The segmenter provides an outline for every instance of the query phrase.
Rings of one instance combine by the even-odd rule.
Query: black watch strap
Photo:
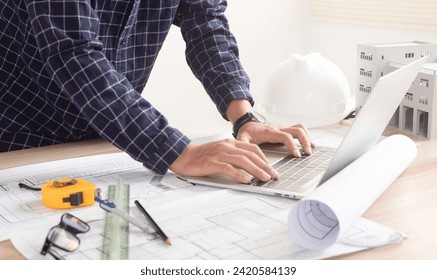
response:
[[[237,119],[233,125],[233,134],[234,138],[237,138],[238,133],[241,127],[245,124],[249,122],[257,122],[264,123],[265,121],[260,119],[260,118],[255,115],[254,112],[247,112]]]

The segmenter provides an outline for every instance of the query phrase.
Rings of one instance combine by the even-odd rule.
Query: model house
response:
[[[357,114],[371,93],[374,85],[379,78],[414,60],[424,56],[429,56],[429,62],[437,62],[437,44],[415,41],[410,42],[358,45],[358,49],[357,53],[358,57],[357,64],[358,72],[357,79],[356,106]],[[437,88],[436,83],[437,67],[437,63],[427,63],[421,70],[409,90],[405,93],[405,97],[393,117],[389,125],[393,127],[424,138],[430,139],[437,138]]]

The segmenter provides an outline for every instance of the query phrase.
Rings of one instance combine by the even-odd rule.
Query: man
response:
[[[247,183],[251,179],[242,169],[262,180],[268,180],[279,176],[269,165],[265,157],[256,144],[264,142],[282,142],[298,157],[299,152],[292,140],[294,136],[300,141],[306,153],[310,153],[312,145],[305,128],[301,125],[285,128],[279,128],[259,122],[247,113],[252,110],[253,101],[249,91],[249,80],[239,61],[236,41],[230,31],[224,13],[227,3],[223,0],[52,0],[1,0],[0,15],[0,112],[0,148],[2,152],[100,137],[121,149],[153,171],[163,174],[169,169],[181,174],[194,176],[221,173],[229,176],[240,182]],[[190,144],[190,140],[179,131],[169,125],[166,119],[141,96],[159,51],[172,24],[179,26],[185,41],[187,62],[195,75],[201,82],[224,118],[232,122],[238,140],[228,140],[198,145]]]

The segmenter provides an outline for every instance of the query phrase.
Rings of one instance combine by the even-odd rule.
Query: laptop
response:
[[[369,150],[376,144],[390,120],[427,58],[423,57],[380,78],[375,85],[372,92],[337,149],[325,147],[316,147],[310,156],[302,154],[302,158],[294,158],[283,145],[271,144],[264,144],[260,146],[272,165],[279,173],[279,179],[263,182],[253,179],[250,184],[241,184],[224,175],[215,175],[200,177],[182,177],[187,181],[194,184],[217,187],[264,194],[287,197],[294,199],[300,199],[306,196],[315,189]]]

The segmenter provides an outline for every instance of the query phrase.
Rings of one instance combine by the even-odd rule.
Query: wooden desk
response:
[[[388,189],[380,197],[365,214],[365,217],[403,231],[408,234],[408,238],[398,244],[337,257],[334,259],[437,259],[437,140],[432,141],[416,141],[418,148],[418,156],[414,161]],[[100,140],[91,140],[78,143],[72,143],[21,151],[0,154],[0,169],[54,160],[115,152],[119,150]],[[9,241],[0,242],[0,259],[25,259],[22,255],[18,253]]]

